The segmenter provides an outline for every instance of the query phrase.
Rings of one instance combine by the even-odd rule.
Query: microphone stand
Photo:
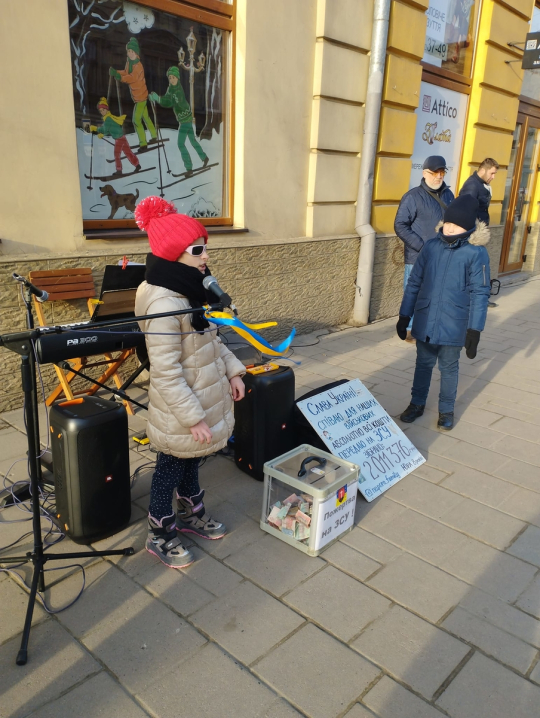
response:
[[[88,330],[88,325],[66,328],[60,326],[35,329],[31,306],[31,290],[25,286],[24,302],[26,309],[27,331],[0,335],[0,346],[21,355],[21,368],[22,388],[24,395],[24,411],[27,434],[33,529],[33,550],[22,556],[0,558],[0,564],[22,564],[33,562],[33,572],[20,648],[16,658],[16,664],[21,666],[26,664],[28,659],[28,646],[33,614],[38,591],[42,594],[45,590],[44,566],[48,561],[119,555],[129,556],[134,554],[134,547],[105,551],[70,552],[58,554],[45,552],[42,539],[41,518],[41,509],[39,495],[42,478],[40,461],[40,439],[38,409],[38,397],[36,375],[35,342],[50,333],[61,333],[77,329]],[[190,308],[171,312],[99,322],[100,326],[113,326],[151,319],[206,311],[206,308]],[[209,310],[223,310],[223,304],[210,305]]]

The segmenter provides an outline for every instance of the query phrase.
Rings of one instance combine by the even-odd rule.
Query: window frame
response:
[[[226,76],[228,95],[224,109],[228,126],[223,140],[227,142],[227,163],[224,169],[224,181],[226,185],[226,205],[223,217],[197,218],[204,225],[210,227],[232,227],[234,214],[235,105],[235,80],[236,58],[235,40],[236,18],[236,5],[234,0],[229,3],[222,0],[132,0],[137,4],[191,20],[229,32],[228,41],[228,56],[231,60],[227,63]],[[134,219],[114,220],[83,220],[83,234],[88,230],[95,235],[99,233],[99,237],[88,237],[87,239],[101,238],[116,239],[127,239],[126,231],[134,230],[131,238],[145,238],[147,234],[140,231]]]

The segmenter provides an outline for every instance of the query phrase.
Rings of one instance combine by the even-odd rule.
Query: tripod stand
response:
[[[16,659],[17,665],[26,665],[28,655],[28,645],[35,602],[37,593],[45,591],[44,568],[46,561],[118,555],[133,555],[135,550],[131,547],[117,550],[81,552],[57,554],[45,553],[41,536],[41,512],[39,500],[39,490],[42,479],[40,461],[40,443],[36,373],[35,341],[45,341],[48,334],[62,333],[69,330],[62,327],[48,327],[34,328],[30,297],[32,289],[37,289],[24,280],[26,288],[24,299],[26,310],[27,331],[0,335],[0,345],[21,356],[21,371],[25,419],[27,428],[30,487],[32,502],[34,548],[24,556],[0,558],[0,564],[10,564],[33,563],[33,574],[20,649]],[[220,297],[220,303],[198,308],[191,308],[149,315],[100,322],[101,327],[121,325],[150,319],[218,310],[222,311],[230,300],[229,296],[225,294]],[[87,325],[68,328],[72,331],[87,329]],[[105,387],[114,394],[121,396],[122,392]]]
[[[30,296],[30,289],[26,289],[24,297],[26,311],[27,331],[1,336],[0,345],[21,355],[21,367],[22,387],[24,395],[24,410],[28,442],[28,454],[30,481],[30,489],[32,500],[33,550],[24,556],[1,558],[0,564],[16,564],[33,563],[33,574],[20,649],[17,655],[16,664],[23,665],[27,664],[29,636],[37,593],[45,591],[44,566],[49,561],[101,556],[124,555],[133,555],[135,550],[131,547],[117,550],[77,552],[58,554],[44,552],[41,530],[41,508],[39,498],[39,492],[42,482],[41,465],[39,460],[40,452],[40,441],[34,343],[41,333],[34,328]]]

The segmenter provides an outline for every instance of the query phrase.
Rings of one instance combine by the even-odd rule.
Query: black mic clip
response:
[[[34,285],[22,276],[13,271],[12,278],[16,281],[24,285],[27,290],[36,297],[37,301],[41,303],[47,301],[49,294],[44,290],[40,289]]]

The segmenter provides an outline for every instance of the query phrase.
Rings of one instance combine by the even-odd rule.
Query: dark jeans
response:
[[[404,266],[404,276],[403,287],[404,291],[405,291],[410,275],[415,264],[407,264],[407,262]],[[407,326],[407,331],[411,331],[413,322],[413,317],[411,317],[408,327]]]
[[[459,364],[459,357],[462,347],[437,345],[416,340],[417,357],[412,390],[411,403],[418,405],[425,405],[429,391],[433,369],[438,360],[438,364],[441,377],[441,384],[439,398],[439,413],[446,413],[453,412],[457,392]]]
[[[176,488],[180,496],[191,498],[200,492],[198,477],[199,458],[180,458],[160,452],[157,457],[156,466],[152,481],[149,514],[158,521],[173,514],[172,499],[174,489]]]

